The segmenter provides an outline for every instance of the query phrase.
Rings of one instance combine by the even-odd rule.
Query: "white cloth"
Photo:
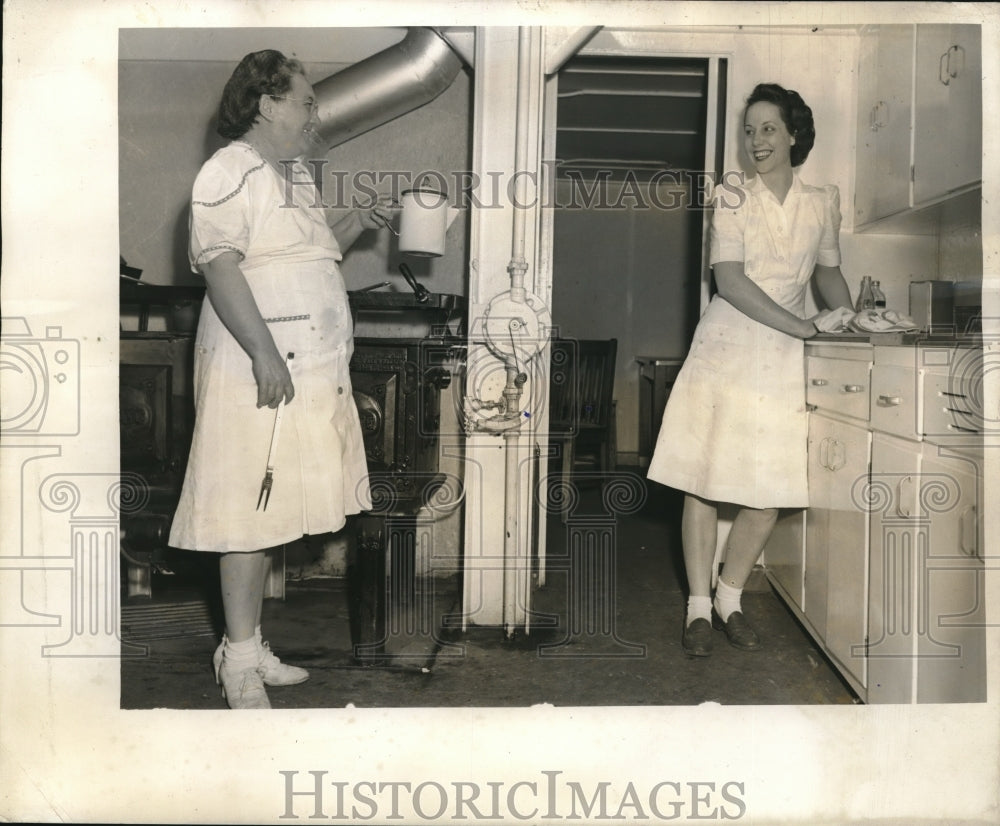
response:
[[[803,341],[755,322],[716,294],[698,324],[688,355],[671,391],[647,478],[710,500],[754,507],[805,507],[808,503]],[[731,187],[717,195],[711,229],[710,262],[742,261],[745,273],[777,303],[799,317],[805,317],[805,292],[816,265],[839,266],[839,193],[835,186],[815,187],[802,183],[797,175],[782,205],[757,177],[745,186]]]
[[[371,508],[363,438],[350,380],[349,363],[353,350],[353,330],[345,287],[337,264],[342,255],[312,186],[289,184],[247,144],[235,142],[220,150],[205,164],[194,183],[192,200],[190,254],[193,270],[227,250],[241,255],[241,269],[281,353],[295,353],[289,364],[296,395],[284,408],[274,467],[273,485],[266,510],[256,510],[275,418],[274,409],[256,407],[257,392],[250,359],[218,317],[208,298],[204,302],[196,338],[194,384],[196,419],[188,465],[169,540],[173,547],[213,552],[252,551],[277,546],[302,536],[340,530],[349,514]],[[310,170],[298,164],[289,172],[296,181],[311,182]]]
[[[903,315],[893,310],[872,310],[863,310],[854,315],[848,323],[849,328],[856,331],[872,333],[887,332],[912,331],[919,328],[912,318]]]
[[[846,307],[840,307],[833,310],[822,312],[813,320],[818,330],[827,333],[844,331],[855,316],[854,310]]]

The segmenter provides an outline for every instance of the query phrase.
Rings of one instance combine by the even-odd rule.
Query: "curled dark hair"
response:
[[[274,50],[263,50],[246,55],[234,71],[223,91],[218,114],[217,133],[226,138],[235,139],[242,137],[254,124],[259,114],[259,100],[262,95],[281,96],[291,89],[291,81],[294,74],[304,74],[304,66],[297,59],[285,57],[281,52]]]
[[[778,84],[768,83],[757,84],[747,100],[747,107],[759,102],[767,102],[775,105],[779,110],[783,121],[789,133],[795,138],[795,142],[790,148],[790,162],[793,167],[797,167],[805,161],[815,142],[815,128],[811,109],[795,90],[787,90]]]

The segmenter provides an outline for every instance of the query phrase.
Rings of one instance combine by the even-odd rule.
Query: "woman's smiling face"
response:
[[[791,167],[790,150],[795,140],[786,127],[778,107],[772,103],[759,101],[747,108],[744,121],[744,145],[747,153],[761,175],[786,166]]]
[[[310,84],[302,75],[294,74],[291,80],[291,87],[285,95],[274,96],[275,103],[274,116],[271,122],[272,137],[277,147],[290,158],[305,154],[311,147],[310,134],[318,121],[315,106],[315,94]]]

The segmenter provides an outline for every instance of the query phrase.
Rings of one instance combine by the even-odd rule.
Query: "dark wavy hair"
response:
[[[767,102],[773,104],[779,109],[782,119],[789,133],[795,138],[795,142],[790,148],[790,161],[793,168],[801,165],[806,159],[815,143],[815,128],[811,109],[795,90],[787,90],[778,84],[768,83],[757,84],[747,100],[747,108],[757,102]]]
[[[220,103],[216,131],[225,138],[234,139],[242,137],[254,124],[259,114],[259,100],[262,95],[280,96],[290,91],[293,74],[305,74],[303,65],[299,60],[285,57],[281,52],[274,50],[263,50],[245,55],[225,85]]]

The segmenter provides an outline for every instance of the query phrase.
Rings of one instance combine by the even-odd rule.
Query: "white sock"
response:
[[[725,622],[733,612],[741,611],[741,602],[742,588],[736,588],[729,585],[720,578],[718,582],[714,602],[715,609],[721,619]]]
[[[701,618],[711,621],[711,609],[712,605],[711,598],[707,596],[695,596],[693,595],[688,597],[686,625],[688,625],[696,619]]]
[[[257,625],[254,632],[254,640],[259,649],[264,645],[263,644],[261,626]]]
[[[240,671],[257,666],[259,659],[257,644],[254,638],[237,643],[227,640],[224,652],[225,662],[233,669]]]

